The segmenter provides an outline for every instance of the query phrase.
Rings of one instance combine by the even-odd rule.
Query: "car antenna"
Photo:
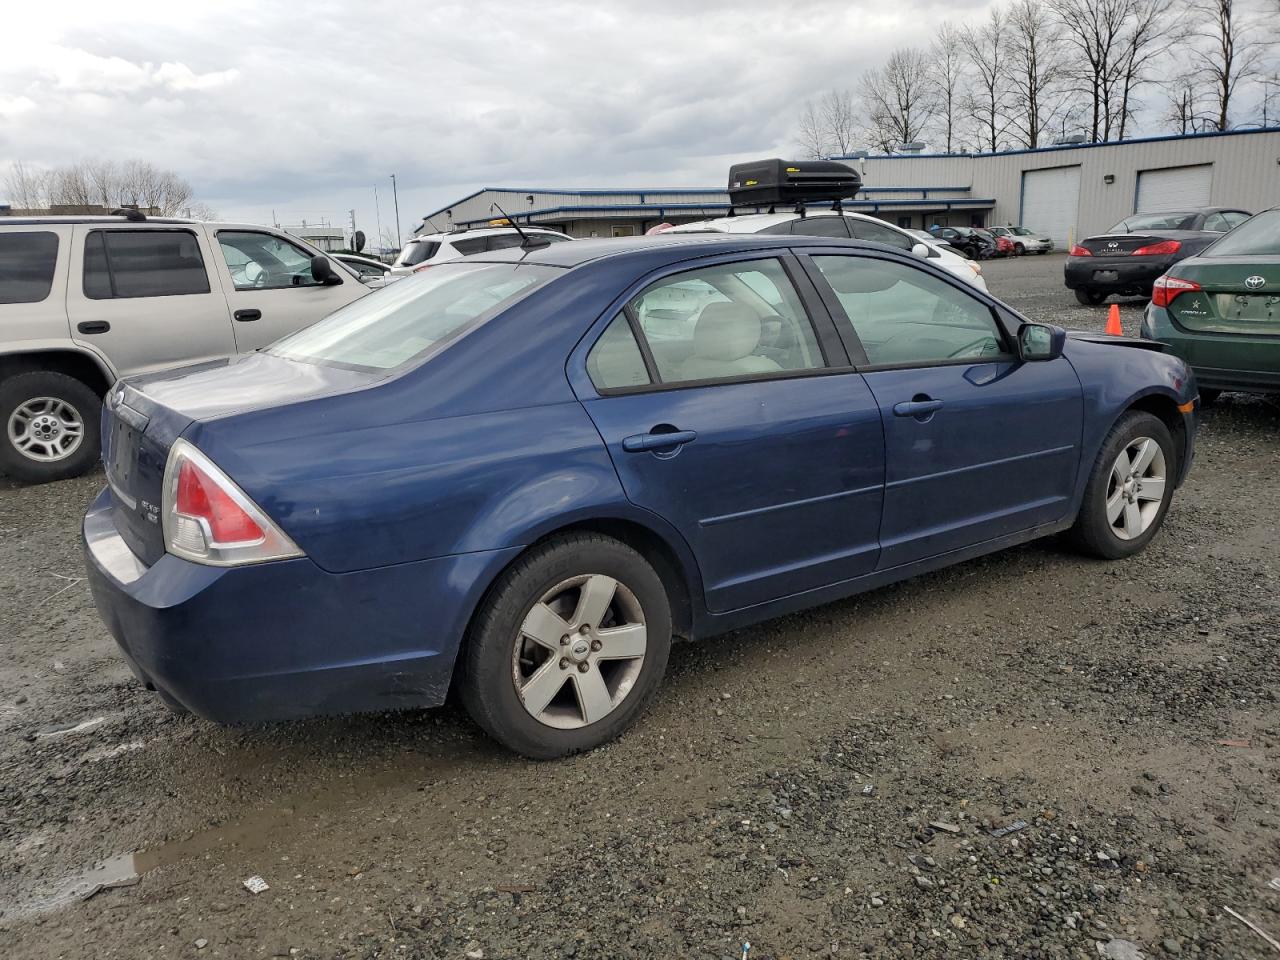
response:
[[[517,232],[522,240],[521,246],[525,248],[545,246],[550,245],[550,241],[543,237],[532,237],[525,233],[515,220],[505,213],[506,212],[495,201],[490,208],[496,208]]]

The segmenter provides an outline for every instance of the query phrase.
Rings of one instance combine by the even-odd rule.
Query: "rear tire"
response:
[[[671,643],[671,615],[667,593],[659,576],[641,555],[617,540],[593,533],[556,537],[532,549],[500,576],[477,612],[460,657],[458,691],[465,708],[476,723],[499,743],[531,759],[553,759],[589,750],[618,736],[640,716],[656,693],[665,672]]]
[[[19,481],[36,484],[79,476],[93,467],[100,457],[101,398],[81,381],[65,374],[48,371],[37,371],[17,375],[0,382],[0,471]]]
[[[1078,302],[1083,305],[1097,305],[1103,302],[1107,298],[1107,293],[1084,289],[1076,289],[1074,292]]]
[[[1091,556],[1114,560],[1134,555],[1144,549],[1161,527],[1171,501],[1178,465],[1175,445],[1166,424],[1152,414],[1131,410],[1123,415],[1104,440],[1086,485],[1080,512],[1068,535],[1077,548]]]

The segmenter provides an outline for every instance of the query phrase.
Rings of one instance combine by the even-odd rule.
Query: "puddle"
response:
[[[136,884],[145,870],[140,868],[137,856],[133,854],[121,854],[100,862],[92,868],[79,875],[66,879],[55,893],[46,897],[0,906],[0,916],[7,920],[26,918],[64,908],[80,901],[86,900],[104,890]]]

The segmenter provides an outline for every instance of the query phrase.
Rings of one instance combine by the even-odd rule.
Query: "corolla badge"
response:
[[[1253,275],[1246,278],[1244,282],[1247,288],[1253,290],[1259,289],[1265,285],[1266,281],[1264,277],[1259,275]]]

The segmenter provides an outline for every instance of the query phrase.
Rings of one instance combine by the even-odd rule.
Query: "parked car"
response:
[[[994,245],[995,251],[993,255],[1000,258],[1014,256],[1015,254],[1014,246],[1011,240],[1007,237],[993,233],[985,228],[974,228],[974,232],[987,239]]]
[[[523,241],[521,233],[511,227],[494,227],[490,228],[463,229],[414,237],[406,243],[391,267],[391,276],[404,276],[450,260],[520,246]],[[524,235],[536,237],[549,243],[555,243],[572,240],[568,235],[548,229],[535,227],[522,227]]]
[[[89,581],[100,613],[138,676],[174,707],[227,723],[441,704],[452,685],[480,727],[517,752],[544,759],[596,747],[632,724],[660,686],[673,635],[700,639],[1063,530],[1094,556],[1127,558],[1151,542],[1193,457],[1196,385],[1184,362],[1141,340],[1072,333],[1025,318],[927,259],[881,245],[815,237],[669,234],[662,237],[583,241],[469,257],[397,283],[262,351],[193,369],[138,377],[112,390],[105,425],[108,486],[89,508],[83,524]]]
[[[1031,253],[1043,255],[1051,252],[1054,248],[1053,240],[1046,235],[1035,233],[1021,226],[995,226],[988,228],[989,232],[998,237],[1005,237],[1012,243],[1014,256],[1020,256]]]
[[[333,253],[332,257],[349,267],[365,285],[372,289],[378,289],[395,280],[399,279],[399,276],[391,274],[389,265],[379,260],[351,253]]]
[[[1065,285],[1074,291],[1079,303],[1097,305],[1111,295],[1151,297],[1154,282],[1175,263],[1198,253],[1251,215],[1241,210],[1215,207],[1200,210],[1137,214],[1121,221],[1104,234],[1089,237],[1072,246],[1064,267]]]
[[[803,215],[793,212],[780,213],[748,214],[692,222],[669,228],[663,234],[714,233],[833,237],[839,239],[850,238],[880,243],[930,259],[965,282],[986,291],[986,285],[979,265],[930,238],[924,240],[910,232],[873,217],[849,212],[841,213],[813,212]]]
[[[996,255],[996,246],[994,238],[984,236],[973,228],[967,227],[933,226],[929,231],[932,235],[947,242],[967,256],[975,260],[990,259]]]
[[[258,349],[368,293],[351,270],[302,241],[272,228],[255,225],[147,218],[132,211],[128,216],[84,217],[7,217],[0,221],[0,455],[0,472],[25,482],[42,482],[80,475],[99,461],[101,397],[118,377]]]
[[[1202,398],[1210,403],[1224,390],[1280,394],[1280,208],[1273,208],[1251,218],[1196,255],[1182,260],[1156,280],[1141,328],[1141,336],[1164,343],[1169,351],[1187,361],[1196,372]]]

